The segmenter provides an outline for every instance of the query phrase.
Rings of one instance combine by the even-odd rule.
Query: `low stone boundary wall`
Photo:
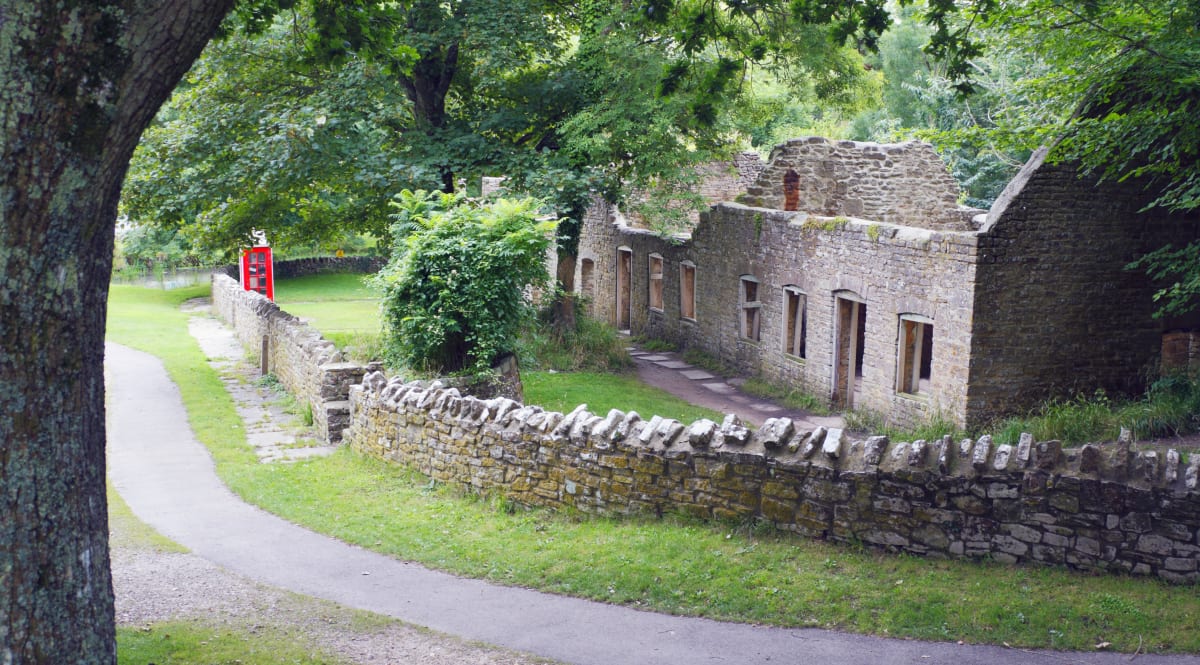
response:
[[[497,491],[522,504],[574,508],[593,513],[656,513],[677,510],[720,519],[763,518],[783,530],[843,542],[864,542],[890,550],[940,557],[986,557],[1005,562],[1031,562],[1152,575],[1180,584],[1198,581],[1200,504],[1197,488],[1200,454],[1185,465],[1177,450],[1134,451],[1127,437],[1112,446],[1063,450],[1058,442],[1037,442],[1025,434],[1018,445],[994,445],[991,439],[891,442],[884,436],[858,440],[837,429],[798,430],[789,419],[772,419],[752,433],[729,415],[721,425],[704,419],[691,424],[615,411],[599,417],[580,407],[566,415],[504,399],[480,400],[439,384],[405,383],[374,371],[350,391],[351,425],[344,438],[356,450],[413,467],[439,481],[480,491]]]
[[[267,368],[299,402],[311,407],[314,425],[322,437],[331,442],[341,441],[343,431],[349,423],[349,387],[361,380],[367,369],[355,363],[345,362],[341,352],[318,332],[258,293],[244,290],[227,271],[217,271],[212,278],[213,311],[233,328],[237,337],[244,347],[259,355],[265,347]],[[287,265],[282,261],[277,266]]]

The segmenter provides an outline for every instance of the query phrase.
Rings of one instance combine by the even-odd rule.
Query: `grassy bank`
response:
[[[1200,651],[1200,599],[1193,588],[1170,587],[1153,580],[1075,573],[1053,568],[1015,568],[985,563],[928,560],[818,542],[777,534],[754,523],[728,524],[698,522],[681,517],[609,519],[517,508],[501,497],[465,496],[409,471],[343,450],[329,458],[286,465],[262,465],[248,450],[228,396],[185,330],[186,318],[174,309],[182,294],[115,289],[110,316],[110,339],[158,354],[180,386],[198,437],[212,450],[221,476],[240,496],[286,518],[362,546],[457,573],[659,611],[786,626],[820,626],[888,636],[1010,644],[1015,646],[1090,649],[1104,641],[1123,651]]]

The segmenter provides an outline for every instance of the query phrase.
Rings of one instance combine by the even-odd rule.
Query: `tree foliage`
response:
[[[855,47],[873,44],[886,24],[882,0],[830,4],[801,2],[719,3],[695,1],[633,5],[605,0],[566,4],[555,0],[412,2],[254,0],[243,3],[225,42],[214,44],[148,137],[130,177],[125,205],[132,217],[167,225],[185,225],[207,245],[234,245],[254,227],[268,226],[273,240],[305,239],[347,228],[383,233],[387,196],[401,187],[452,190],[483,175],[508,175],[508,187],[536,194],[576,220],[595,194],[618,200],[623,192],[686,173],[691,165],[726,153],[735,146],[732,104],[746,89],[748,66],[769,68],[779,79],[830,98],[852,98],[865,75]]]
[[[358,231],[385,237],[387,204],[396,184],[431,180],[418,166],[403,161],[397,141],[406,99],[390,77],[377,66],[355,59],[333,69],[305,63],[306,33],[297,16],[275,22],[262,34],[254,37],[238,34],[211,44],[144,137],[133,160],[124,190],[123,211],[136,220],[170,230],[180,230],[196,245],[232,253],[251,242],[255,229],[270,229],[270,241],[280,245],[318,242]]]
[[[520,327],[531,311],[525,295],[526,287],[545,287],[547,280],[545,257],[556,222],[539,218],[539,202],[533,199],[500,199],[483,205],[460,194],[404,190],[393,201],[394,256],[374,280],[382,288],[387,358],[401,365],[430,371],[483,373],[489,370],[496,359],[514,349]]]
[[[1023,133],[1053,146],[1048,158],[1080,164],[1083,172],[1103,179],[1138,183],[1147,190],[1152,206],[1175,211],[1200,210],[1200,74],[1200,4],[1187,0],[1091,0],[1080,3],[1046,0],[1012,3],[978,0],[987,28],[1004,47],[1045,61],[1048,72],[1023,82],[1034,106],[1048,110],[1036,128]],[[1163,248],[1135,264],[1167,285],[1155,295],[1163,313],[1180,313],[1200,306],[1200,242],[1179,249]]]

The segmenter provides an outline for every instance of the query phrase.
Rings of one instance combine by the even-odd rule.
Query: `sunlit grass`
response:
[[[555,373],[543,372],[527,372],[522,375],[526,403],[539,405],[549,410],[567,413],[585,402],[592,413],[604,415],[613,408],[625,411],[635,410],[645,418],[656,415],[689,423],[704,417],[720,423],[723,413],[693,405],[666,392],[642,383],[634,375],[588,372]]]
[[[303,637],[278,629],[252,624],[229,626],[211,626],[195,621],[176,621],[145,627],[121,627],[117,628],[118,663],[122,665],[227,665],[241,664],[268,665],[335,665],[345,662],[308,645]]]

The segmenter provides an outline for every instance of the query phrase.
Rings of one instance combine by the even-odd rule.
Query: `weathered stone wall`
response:
[[[312,408],[314,424],[320,435],[330,442],[338,442],[349,421],[348,389],[363,378],[366,368],[357,364],[345,362],[340,351],[316,331],[260,294],[245,290],[224,271],[213,273],[212,284],[213,312],[232,327],[241,344],[252,353],[259,355],[266,339],[268,369],[299,402]]]
[[[1064,452],[1056,442],[1037,443],[1025,434],[1018,446],[993,445],[989,436],[975,440],[890,443],[884,436],[855,441],[840,430],[797,431],[791,420],[773,418],[752,434],[730,416],[720,425],[703,419],[691,425],[614,410],[602,418],[580,407],[566,416],[501,398],[483,401],[434,384],[406,383],[373,372],[351,390],[352,425],[344,439],[358,451],[411,466],[439,481],[480,491],[498,491],[523,504],[575,508],[592,513],[659,513],[677,510],[720,519],[760,518],[783,530],[844,542],[863,542],[895,551],[934,556],[989,558],[1006,562],[1031,562],[1152,575],[1174,582],[1195,582],[1200,576],[1200,496],[1196,489],[1200,455],[1183,468],[1177,451],[1131,451],[1127,439],[1104,452],[1094,445]]]
[[[1180,319],[1155,320],[1154,286],[1142,272],[1124,267],[1143,254],[1173,241],[1178,247],[1200,236],[1200,216],[1141,211],[1150,200],[1140,183],[1102,183],[1080,179],[1070,167],[1043,163],[1042,152],[1030,161],[993,207],[979,236],[979,259],[973,297],[976,303],[968,388],[975,423],[1018,410],[1047,396],[1082,390],[1139,391],[1157,368],[1165,330],[1200,329],[1200,320],[1194,315]]]
[[[632,249],[631,330],[700,349],[734,367],[826,397],[834,392],[835,318],[836,297],[850,292],[866,304],[863,368],[853,406],[887,414],[897,423],[913,423],[936,414],[961,423],[967,420],[966,390],[973,310],[971,292],[975,271],[976,236],[972,233],[928,230],[855,219],[818,217],[728,203],[715,206],[705,214],[688,242],[675,241],[603,220],[603,212],[595,209],[586,226],[579,256],[595,261],[593,316],[616,322],[616,247]],[[916,315],[933,321],[933,358],[928,387],[918,396],[897,391],[900,315]],[[805,295],[807,307],[806,357],[802,359],[786,352],[785,285],[797,288]],[[761,307],[758,342],[741,335],[740,277],[747,274],[757,278]],[[695,319],[680,316],[680,264],[694,264],[697,296]],[[649,309],[649,255],[663,256],[663,310]]]
[[[791,140],[776,147],[759,177],[740,200],[755,207],[804,211],[814,215],[855,217],[907,226],[939,229],[968,230],[970,218],[978,212],[958,206],[959,186],[932,147],[923,143],[882,144],[827,140],[817,136]],[[797,191],[794,206],[786,206],[785,181],[790,170],[795,174]]]

